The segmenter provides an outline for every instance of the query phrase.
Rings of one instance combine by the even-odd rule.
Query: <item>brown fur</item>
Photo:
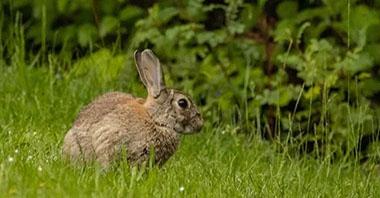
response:
[[[126,151],[128,161],[133,164],[140,164],[148,160],[150,156],[150,152],[153,146],[154,151],[155,161],[160,164],[165,163],[176,150],[179,144],[180,133],[190,133],[199,131],[202,127],[203,121],[197,107],[189,97],[178,91],[166,89],[163,81],[163,74],[158,74],[160,70],[159,64],[154,70],[150,71],[150,67],[157,66],[157,59],[152,65],[148,65],[148,69],[144,68],[140,69],[140,75],[144,83],[148,88],[148,96],[147,100],[136,98],[129,94],[118,92],[109,93],[99,97],[83,109],[78,116],[73,126],[68,132],[64,140],[63,153],[68,156],[72,161],[96,159],[105,169],[120,156],[121,151]],[[147,50],[142,53],[140,60],[137,59],[137,68],[141,67],[138,61],[151,58],[156,58],[152,52]],[[180,98],[186,98],[190,103],[188,108],[184,109],[179,107],[176,102]],[[159,80],[154,77],[145,77],[148,75],[155,75],[159,76]],[[156,80],[157,82],[151,83],[149,78]],[[159,85],[154,88],[152,84]]]

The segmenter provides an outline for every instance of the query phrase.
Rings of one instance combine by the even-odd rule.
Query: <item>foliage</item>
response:
[[[281,140],[289,141],[289,133],[298,141],[306,142],[302,146],[311,147],[321,152],[333,151],[334,155],[345,157],[355,152],[363,136],[377,140],[379,128],[378,115],[379,106],[376,100],[380,91],[379,62],[375,51],[379,45],[380,37],[373,32],[380,26],[379,6],[372,8],[358,1],[325,1],[319,5],[312,2],[304,3],[293,1],[284,1],[275,6],[276,13],[271,13],[261,3],[253,4],[240,1],[227,1],[223,4],[214,4],[204,5],[201,0],[197,4],[192,1],[184,1],[179,5],[168,3],[159,3],[149,9],[149,16],[136,23],[137,32],[132,39],[130,49],[152,45],[157,53],[164,59],[171,74],[192,92],[208,105],[205,115],[211,116],[209,109],[219,109],[219,113],[227,122],[231,119],[240,126],[239,131],[248,132],[262,131],[261,126],[265,125],[268,133],[274,128]],[[224,12],[224,22],[217,28],[211,29],[206,25],[214,18],[196,17],[192,16],[206,16],[215,11]],[[198,14],[190,15],[188,10],[197,10]],[[277,123],[269,123],[274,116]],[[274,115],[270,112],[271,106],[275,111]]]
[[[13,24],[23,23],[23,29],[25,32],[25,41],[28,46],[28,50],[34,52],[42,48],[51,52],[61,52],[65,55],[74,55],[67,52],[74,51],[80,52],[88,50],[92,51],[95,47],[104,46],[107,41],[113,41],[121,37],[125,37],[131,34],[135,20],[146,14],[142,8],[124,1],[115,1],[99,0],[87,1],[83,0],[73,1],[66,0],[52,1],[39,0],[35,1],[20,0],[14,1],[2,1],[0,4],[0,10],[2,14],[2,19],[4,28],[2,28],[4,38],[12,37]],[[4,39],[5,45],[7,45],[7,39]]]
[[[54,62],[53,73],[75,71],[79,75],[85,75],[88,67],[98,68],[95,73],[101,77],[99,81],[131,78],[136,76],[132,68],[132,52],[136,49],[151,48],[158,54],[165,66],[166,76],[169,86],[186,90],[198,100],[201,105],[205,119],[215,126],[221,125],[233,129],[234,133],[259,134],[276,142],[290,142],[292,146],[287,147],[293,155],[299,151],[314,151],[318,154],[347,158],[355,156],[361,159],[373,158],[380,160],[378,155],[374,154],[376,144],[366,147],[378,139],[380,127],[379,119],[380,73],[378,52],[380,48],[380,0],[362,1],[358,0],[260,1],[227,0],[223,1],[191,0],[149,2],[93,0],[90,5],[84,1],[30,1],[19,0],[1,2],[1,53],[3,57],[0,65],[21,65],[25,60],[33,66]],[[117,67],[108,69],[101,67],[110,61],[117,63]],[[126,51],[128,55],[125,60],[119,53]],[[124,59],[129,66],[122,71]],[[70,61],[73,57],[79,60],[73,65]],[[112,51],[104,51],[103,46],[110,47]],[[363,155],[357,155],[359,150],[364,151]],[[107,59],[97,59],[106,55]],[[140,89],[128,87],[133,90]]]

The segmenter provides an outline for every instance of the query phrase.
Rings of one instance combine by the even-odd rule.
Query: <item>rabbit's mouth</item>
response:
[[[188,122],[184,123],[176,123],[174,127],[174,130],[179,133],[182,134],[188,134],[199,133],[201,130],[203,126],[203,121],[202,117],[198,116],[195,116],[195,117],[189,120]]]
[[[194,117],[196,118],[191,119],[191,121],[190,125],[193,126],[193,129],[195,133],[199,133],[203,127],[203,119],[199,113]]]

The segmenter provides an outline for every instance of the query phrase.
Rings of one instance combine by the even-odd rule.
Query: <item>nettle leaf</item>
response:
[[[367,79],[361,80],[358,85],[360,92],[366,96],[372,96],[376,93],[379,93],[380,91],[380,80],[378,79],[373,78],[369,78]]]
[[[118,7],[120,5],[118,1],[102,0],[98,1],[97,1],[99,5],[98,7],[99,9],[100,10],[107,15],[110,15],[114,13],[114,12]]]
[[[159,25],[165,24],[169,22],[171,19],[179,14],[179,10],[174,7],[168,7],[162,8],[157,4],[156,4],[151,8],[149,10],[150,18],[154,24]]]
[[[144,13],[144,11],[139,7],[131,5],[128,5],[121,10],[119,14],[119,20],[122,21],[127,21],[135,19],[138,17],[143,15]]]
[[[59,36],[57,38],[57,42],[60,43],[64,43],[71,40],[71,39],[75,38],[76,33],[77,29],[77,27],[73,25],[67,25],[69,26],[65,26],[58,29],[57,30]]]
[[[281,63],[286,65],[284,66],[288,66],[297,70],[301,70],[305,68],[305,61],[298,55],[294,55],[280,54],[277,58],[280,62]]]
[[[77,32],[78,39],[78,43],[83,47],[90,45],[91,43],[95,41],[97,34],[97,30],[95,26],[91,24],[85,24],[80,26]]]
[[[279,90],[279,97],[280,97],[277,103],[278,103],[278,105],[282,107],[288,105],[289,103],[293,98],[292,94],[291,93],[290,91],[289,93],[288,87],[280,87]]]
[[[339,67],[344,70],[349,72],[350,74],[354,74],[361,71],[365,71],[369,69],[374,66],[374,58],[368,54],[366,53],[356,53],[348,52],[346,56],[343,60],[343,61],[337,63],[337,67]]]
[[[302,22],[311,20],[315,18],[319,18],[322,19],[330,17],[330,13],[328,8],[326,7],[316,7],[316,8],[301,10],[298,13],[295,17],[297,23],[302,23]]]
[[[201,64],[201,68],[203,68],[199,71],[208,78],[207,79],[211,80],[209,81],[211,82],[215,82],[212,80],[216,80],[213,78],[217,78],[215,77],[219,76],[214,74],[220,74],[220,69],[214,65],[218,64],[215,59],[214,55],[210,53],[204,59]]]
[[[323,39],[319,40],[313,39],[308,47],[307,46],[306,54],[313,55],[315,53],[328,53],[332,51],[333,49],[333,47],[327,40]],[[309,58],[311,58],[310,56]]]
[[[235,34],[239,34],[244,32],[245,26],[245,25],[240,23],[236,21],[234,21],[230,23],[227,27],[230,33],[234,35]]]
[[[360,48],[364,47],[366,43],[366,30],[365,28],[362,28],[358,29],[350,29],[351,34],[351,38],[353,42],[355,42],[358,46]]]
[[[266,89],[265,88],[262,94],[257,96],[257,100],[259,100],[262,106],[263,105],[267,105],[265,104],[274,105],[285,106],[289,104],[289,103],[294,97],[294,96],[291,91],[290,93],[287,87],[280,87],[274,90]]]
[[[352,41],[356,43],[359,47],[363,47],[366,43],[367,35],[367,30],[370,26],[379,24],[380,22],[379,16],[378,13],[371,9],[366,6],[362,6],[360,5],[355,7],[354,7],[351,12],[350,19],[350,28],[349,30],[351,34],[351,37]],[[346,22],[347,20],[348,15],[342,15]]]
[[[316,85],[312,87],[308,89],[308,90],[304,95],[305,98],[308,99],[314,99],[318,98],[321,92],[321,87],[318,85]]]
[[[69,1],[67,0],[59,0],[55,2],[58,4],[56,4],[58,11],[58,12],[63,13],[65,11],[66,11],[67,6]]]
[[[225,40],[227,36],[226,32],[223,30],[216,30],[214,31],[207,31],[199,33],[196,36],[198,44],[202,44],[206,43],[210,44],[210,46],[214,48],[215,47],[219,44],[224,43]]]
[[[380,43],[380,24],[377,24],[370,26],[367,31],[367,38],[368,42],[371,42],[376,43],[374,42]]]
[[[363,72],[359,74],[358,77],[359,80],[367,79],[372,77],[372,74],[367,72]]]
[[[281,18],[283,19],[286,18],[290,18],[297,15],[298,5],[299,4],[295,1],[283,1],[277,6],[276,11],[277,15]]]
[[[163,36],[159,30],[157,28],[153,27],[152,28],[146,29],[140,29],[138,34],[135,34],[131,47],[138,48],[140,44],[149,41],[153,43],[157,44],[161,42],[161,40],[164,40]]]
[[[119,20],[116,18],[112,16],[107,16],[105,17],[104,17],[100,25],[99,32],[101,37],[103,37],[109,33],[113,32],[118,26],[119,28]]]
[[[187,4],[186,9],[184,14],[182,14],[180,15],[184,17],[182,18],[188,19],[192,21],[200,21],[205,19],[206,17],[205,12],[205,8],[203,4],[204,0],[187,0]]]
[[[357,29],[366,28],[372,25],[379,24],[379,14],[374,10],[373,10],[366,6],[362,5],[359,5],[352,8],[350,18],[350,26],[353,28]],[[347,16],[342,16],[345,18],[347,18]]]
[[[284,54],[278,56],[278,60],[286,65],[296,69],[298,71],[297,76],[304,80],[305,84],[309,86],[315,83],[320,84],[327,83],[328,86],[333,86],[338,78],[337,74],[338,70],[334,64],[337,57],[339,57],[338,51],[325,39],[319,40],[313,39],[307,47],[302,57],[299,53],[290,55]]]
[[[325,3],[327,7],[330,11],[330,13],[335,13],[337,14],[343,11],[343,12],[346,11],[348,0],[322,0],[323,2],[324,3]]]
[[[194,31],[196,28],[197,27],[191,24],[186,24],[184,25],[178,25],[171,28],[168,28],[165,33],[165,37],[167,38],[168,42],[171,42],[176,43],[180,45],[184,45],[192,41],[196,35],[195,31]]]
[[[258,6],[251,4],[246,3],[246,4],[243,5],[243,11],[242,11],[238,21],[244,25],[246,29],[250,29],[256,25],[258,25],[257,24],[262,13],[262,11]]]
[[[335,84],[336,86],[336,84],[339,79],[339,77],[337,73],[335,72],[327,72],[326,78],[325,79],[325,83],[327,87],[333,87]]]
[[[237,48],[239,52],[243,52],[243,56],[242,56],[239,54],[235,56],[243,58],[250,61],[254,60],[259,59],[260,55],[259,48],[258,50],[258,45],[251,39],[247,39],[244,38],[240,39],[235,39],[233,43],[234,47],[236,47]]]
[[[276,42],[280,42],[289,41],[293,40],[293,36],[295,27],[296,26],[295,21],[296,20],[290,19],[285,19],[278,22],[276,28],[274,32],[274,39]]]
[[[374,63],[376,64],[380,64],[380,54],[379,56],[380,48],[380,44],[378,43],[374,44],[367,45],[363,51],[366,53],[367,53],[372,57],[374,58]]]

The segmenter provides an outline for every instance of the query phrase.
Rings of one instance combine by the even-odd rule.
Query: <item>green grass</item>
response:
[[[200,134],[183,136],[179,151],[161,168],[156,167],[142,171],[124,166],[112,168],[109,172],[102,171],[96,164],[74,167],[67,162],[61,160],[61,152],[62,140],[81,107],[90,102],[94,97],[111,90],[130,91],[139,95],[145,94],[141,84],[134,76],[130,78],[130,72],[123,70],[121,77],[107,78],[107,70],[100,75],[99,70],[88,69],[87,76],[71,70],[64,72],[51,72],[55,66],[52,62],[49,66],[37,68],[26,67],[21,64],[12,67],[0,66],[0,197],[380,197],[380,183],[378,166],[372,163],[360,164],[354,161],[344,161],[331,163],[328,159],[314,158],[310,156],[300,157],[294,156],[290,157],[287,152],[278,152],[275,144],[262,140],[256,135],[247,136],[234,134],[229,128],[223,128],[224,124],[213,126],[206,120],[205,127]],[[107,65],[112,67],[117,65]]]

